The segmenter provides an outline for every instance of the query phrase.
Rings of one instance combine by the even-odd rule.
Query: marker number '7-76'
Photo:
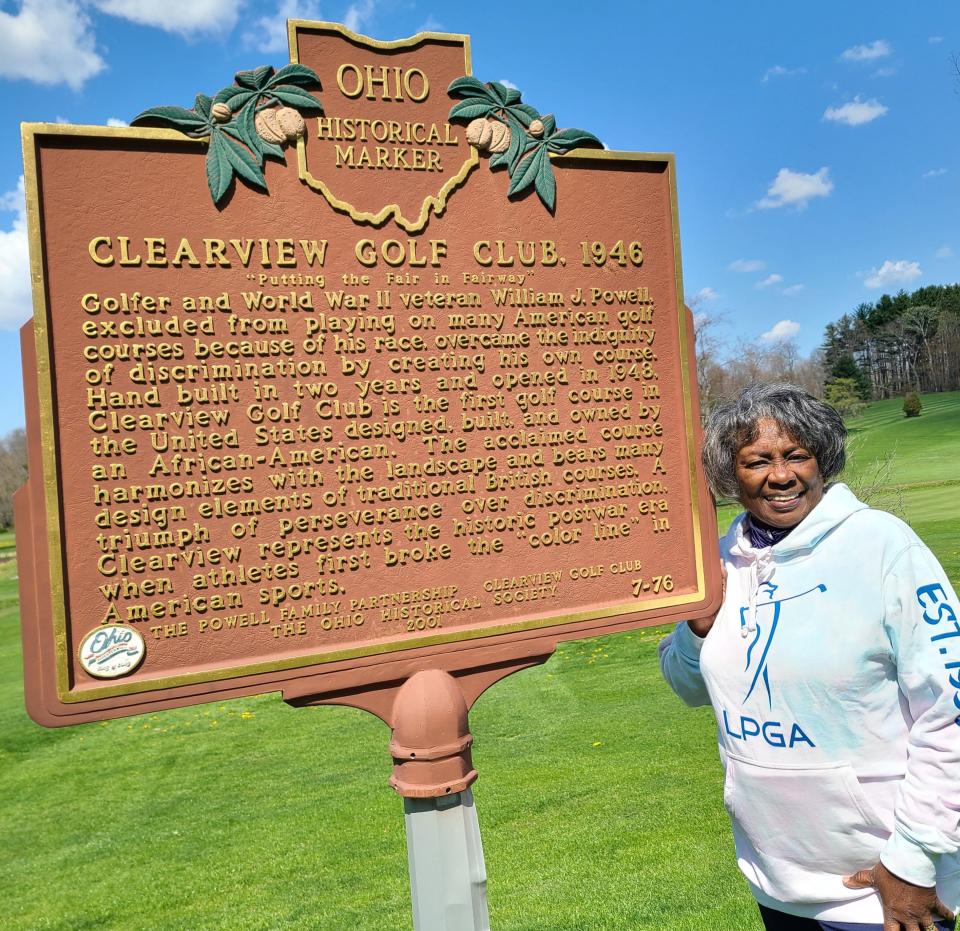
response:
[[[640,578],[635,578],[632,582],[632,588],[634,597],[640,597],[641,594],[651,591],[655,593],[662,591],[668,592],[672,591],[674,587],[674,583],[671,575],[665,575],[661,576],[654,576],[648,579]]]

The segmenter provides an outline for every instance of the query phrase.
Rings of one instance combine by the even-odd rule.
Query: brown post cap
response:
[[[389,784],[403,797],[432,798],[465,791],[476,780],[477,774],[472,765],[470,750],[473,738],[469,731],[466,700],[457,682],[448,672],[436,669],[417,672],[399,690],[395,699],[392,718],[394,726],[390,749],[395,768]]]

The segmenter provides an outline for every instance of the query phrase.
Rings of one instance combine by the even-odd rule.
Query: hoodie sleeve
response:
[[[917,540],[909,544],[898,556],[883,580],[886,630],[896,664],[898,681],[912,724],[909,734],[907,768],[895,802],[895,827],[879,859],[894,875],[920,886],[934,886],[939,856],[960,849],[960,609],[957,598],[941,566],[927,547]]]
[[[695,635],[685,621],[679,624],[672,633],[659,643],[660,666],[664,677],[671,688],[687,705],[698,706],[710,704],[710,699],[700,669],[700,652],[705,639]]]

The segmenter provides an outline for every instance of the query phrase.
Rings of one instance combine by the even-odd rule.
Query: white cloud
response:
[[[897,69],[894,67],[883,67],[877,69],[873,72],[872,77],[877,78],[882,78],[891,77],[897,74]]]
[[[805,285],[801,283],[797,283],[783,289],[782,293],[786,296],[794,296],[805,290]]]
[[[903,260],[894,261],[886,260],[879,269],[872,269],[867,275],[863,281],[868,288],[882,288],[897,284],[904,284],[912,281],[923,274],[918,262]]]
[[[747,273],[759,271],[765,267],[765,263],[761,260],[751,259],[737,259],[728,266],[728,270],[743,273]]]
[[[773,342],[787,340],[792,338],[797,335],[801,328],[800,324],[788,319],[778,321],[769,331],[762,334],[760,338],[766,342]]]
[[[842,123],[852,126],[864,125],[888,113],[888,108],[875,99],[864,101],[857,95],[854,100],[838,107],[828,107],[823,116],[824,120]]]
[[[74,0],[23,0],[19,12],[12,14],[0,11],[0,77],[25,79],[42,84],[66,83],[76,91],[85,81],[105,69],[105,63],[95,50],[95,37],[88,17]]]
[[[949,258],[953,256],[953,252],[952,248],[948,245],[944,245],[936,250],[935,255],[936,258]]]
[[[417,32],[430,32],[445,31],[445,28],[442,23],[435,18],[431,13],[424,22],[418,27]]]
[[[262,52],[274,54],[288,51],[287,19],[321,19],[319,0],[279,0],[275,14],[262,16],[253,21],[252,27],[242,35],[244,43]]]
[[[857,62],[873,61],[888,56],[892,53],[892,49],[887,41],[880,39],[868,44],[856,45],[845,50],[841,55],[842,60]]]
[[[766,84],[771,78],[784,77],[790,77],[806,74],[806,68],[800,67],[790,69],[779,65],[767,69],[763,76],[762,81]]]
[[[125,127],[130,126],[128,122],[118,118],[111,117],[106,120],[106,125],[112,127]]]
[[[798,209],[804,209],[810,200],[817,197],[826,197],[833,191],[833,184],[828,177],[829,168],[823,167],[814,174],[795,172],[787,168],[780,169],[776,177],[769,187],[766,196],[755,205],[761,209],[774,209],[786,206],[794,206]]]
[[[719,297],[719,293],[713,288],[708,286],[700,289],[693,297],[691,303],[700,303],[706,301],[714,300]]]
[[[776,273],[772,273],[754,286],[758,289],[764,289],[772,285],[779,283],[783,281],[783,276]]]
[[[929,44],[941,44],[944,40],[944,36],[930,36],[928,40]]]
[[[0,194],[0,210],[14,212],[18,215],[15,223],[25,227],[25,196],[24,177],[22,174],[18,180],[17,187],[10,191]]]
[[[357,2],[351,4],[344,15],[344,23],[350,31],[359,32],[372,18],[376,8],[376,0],[357,0]]]
[[[515,90],[519,90],[516,84],[509,80],[505,78],[501,78],[498,82],[508,88]]]
[[[55,123],[62,125],[67,125],[71,123],[70,119],[61,115],[57,115],[55,118]]]
[[[195,33],[227,33],[234,27],[238,18],[240,4],[235,0],[93,0],[94,6],[104,13],[122,18],[138,24],[157,28],[167,32],[189,35]]]
[[[948,169],[944,167],[940,167],[935,169],[930,169],[922,174],[922,178],[927,179],[941,176],[947,173]]]
[[[16,329],[32,316],[32,304],[26,217],[24,195],[24,178],[20,176],[17,188],[0,195],[0,210],[11,212],[15,214],[11,229],[0,230],[0,329]]]

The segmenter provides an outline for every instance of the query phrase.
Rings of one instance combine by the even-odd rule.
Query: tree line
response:
[[[694,308],[698,381],[703,415],[747,385],[759,381],[789,381],[834,404],[845,415],[853,413],[867,401],[895,397],[960,389],[960,284],[926,286],[909,293],[904,290],[893,296],[885,294],[873,303],[865,303],[826,326],[822,345],[808,356],[801,356],[792,339],[763,344],[741,340],[731,348],[717,335],[721,319]]]
[[[894,296],[884,295],[874,303],[865,303],[826,327],[822,351],[822,364],[827,379],[848,378],[853,380],[863,400],[890,398],[911,392],[939,392],[960,389],[960,284],[922,287],[911,293],[901,291]]]

